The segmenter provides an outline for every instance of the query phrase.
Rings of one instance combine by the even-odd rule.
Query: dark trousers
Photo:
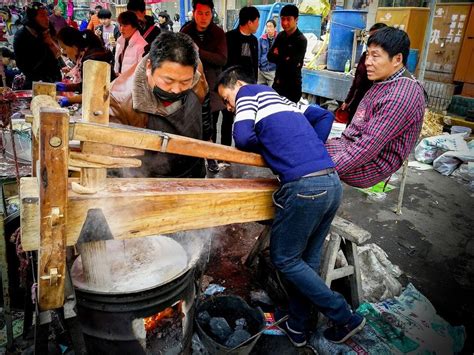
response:
[[[222,114],[221,137],[221,142],[219,142],[223,145],[231,146],[232,144],[232,132],[234,117],[234,113],[230,112],[226,110],[221,110]],[[215,136],[213,138],[215,143],[217,132],[217,126],[214,132]],[[217,118],[215,118],[215,127],[217,122]]]

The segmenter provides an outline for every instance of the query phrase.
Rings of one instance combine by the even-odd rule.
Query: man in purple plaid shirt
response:
[[[373,85],[365,95],[359,105],[351,123],[345,130],[340,138],[327,140],[326,147],[336,166],[336,170],[343,181],[352,186],[366,188],[386,179],[398,170],[414,146],[421,130],[426,102],[424,90],[420,83],[411,75],[405,67],[409,51],[410,42],[407,35],[404,31],[391,27],[387,27],[379,30],[369,38],[366,62],[368,79],[375,81]]]

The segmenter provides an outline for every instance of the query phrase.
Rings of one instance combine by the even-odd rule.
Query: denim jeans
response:
[[[349,306],[343,296],[329,289],[320,277],[319,272],[322,247],[332,221],[340,204],[342,196],[342,187],[338,176],[335,172],[328,175],[303,178],[283,185],[274,195],[274,201],[277,207],[272,229],[270,246],[272,263],[294,287],[288,291],[290,297],[289,312],[289,325],[293,330],[304,331],[308,320],[311,302],[317,309],[338,325],[346,324],[352,314]]]

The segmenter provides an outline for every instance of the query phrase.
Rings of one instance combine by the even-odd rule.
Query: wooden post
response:
[[[109,121],[110,89],[110,65],[104,62],[92,61],[87,60],[84,64],[83,74],[82,115],[83,122],[99,123],[107,125]],[[82,168],[80,183],[83,187],[95,190],[97,190],[105,184],[107,169]],[[100,154],[100,145],[92,143],[86,142],[81,144],[81,149],[83,153],[91,153]]]
[[[66,233],[68,173],[68,127],[69,119],[68,110],[43,108],[40,112],[39,159],[39,174],[40,240],[38,271],[38,291],[39,307],[41,311],[62,307],[64,299],[64,283],[66,268]]]
[[[49,83],[37,82],[33,82],[33,98],[40,95],[46,95],[50,97],[56,102],[56,89],[55,84]],[[38,148],[39,144],[38,140],[37,135],[34,134],[34,129],[33,127],[32,142],[31,148],[32,150],[32,176],[37,176],[37,162],[39,159],[39,150]],[[39,116],[36,121],[39,122]],[[60,105],[56,103],[57,107]],[[32,103],[33,106],[33,100]]]

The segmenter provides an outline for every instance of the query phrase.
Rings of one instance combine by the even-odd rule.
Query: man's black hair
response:
[[[111,19],[112,15],[111,11],[107,9],[102,9],[98,12],[97,17],[100,19]]]
[[[280,13],[280,16],[294,16],[292,17],[298,18],[299,16],[299,11],[296,5],[288,4],[283,7]]]
[[[6,47],[2,47],[1,50],[1,56],[5,58],[15,59],[14,53]]]
[[[90,15],[94,15],[95,13],[95,11],[94,10],[90,10],[89,13]]]
[[[244,6],[246,7],[242,7],[239,13],[239,26],[243,26],[247,24],[249,21],[253,21],[258,18],[260,18],[260,14],[257,8],[253,6]]]
[[[376,31],[368,40],[367,46],[376,45],[380,46],[382,49],[388,53],[390,60],[396,55],[400,53],[402,54],[402,60],[404,65],[406,65],[410,47],[410,41],[408,36],[406,32],[402,30],[391,27],[386,27]]]
[[[95,10],[99,9],[100,11],[103,7],[101,5],[97,5],[96,7],[95,5]]]
[[[212,11],[214,8],[214,4],[213,0],[193,0],[192,7],[193,5],[193,10],[196,10],[197,5],[200,4],[205,6],[209,6]]]
[[[132,11],[125,11],[121,13],[120,14],[117,19],[117,22],[122,25],[130,25],[134,28],[139,28],[139,23],[137,15]]]
[[[275,28],[277,27],[276,21],[272,19],[271,19],[267,21],[266,24],[271,23],[272,23]]]
[[[149,58],[151,65],[153,71],[161,66],[163,62],[167,61],[177,63],[184,66],[192,66],[195,72],[198,65],[198,53],[195,48],[193,40],[187,34],[179,32],[176,33],[172,32],[163,32],[152,42],[149,54]]]
[[[370,27],[369,32],[376,31],[383,28],[387,27],[388,26],[384,23],[375,23],[374,25]]]
[[[230,67],[222,72],[217,79],[217,83],[214,89],[217,91],[218,87],[222,85],[225,88],[234,88],[239,80],[249,84],[255,84],[255,80],[254,75],[244,68],[243,66],[238,65]]]
[[[103,45],[99,37],[96,36],[94,32],[90,30],[80,31],[77,29],[72,27],[66,26],[59,31],[57,35],[58,40],[65,44],[67,46],[72,47],[74,46],[81,50],[88,48],[91,49],[103,49]]]
[[[146,9],[145,1],[143,0],[129,0],[127,4],[127,10],[131,11],[135,11],[144,12]]]

